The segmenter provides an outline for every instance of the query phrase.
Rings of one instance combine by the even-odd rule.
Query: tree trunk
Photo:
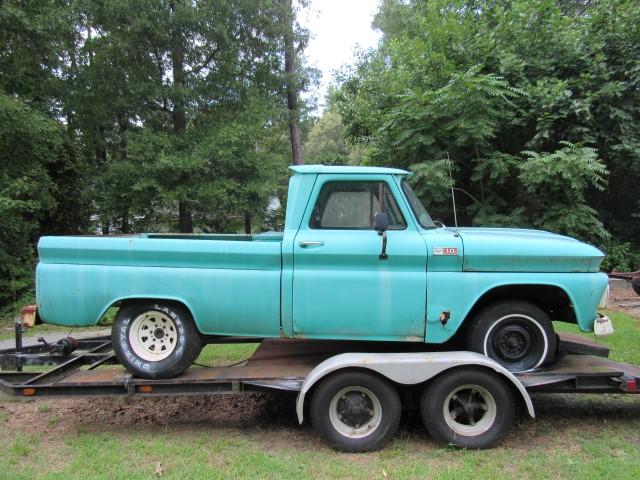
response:
[[[294,16],[292,0],[285,0],[285,31],[284,35],[285,63],[285,73],[287,96],[287,103],[289,114],[289,122],[293,164],[300,165],[304,163],[303,158],[299,120],[298,91],[298,87],[296,65],[296,55],[294,41]]]
[[[176,26],[173,35],[171,53],[174,92],[172,100],[173,104],[172,116],[174,132],[178,135],[182,134],[186,128],[186,113],[184,99],[181,92],[183,91],[185,81],[184,64],[184,48],[183,39],[181,34]],[[179,228],[181,233],[193,233],[193,225],[191,212],[188,203],[184,200],[179,200]],[[170,3],[171,12],[174,13],[176,8],[174,2]]]
[[[245,233],[247,234],[251,234],[252,228],[251,219],[251,215],[249,212],[245,212],[244,219],[244,223]]]
[[[126,234],[130,233],[130,229],[129,216],[128,210],[124,212],[121,220],[121,224],[120,233],[125,234]]]
[[[183,201],[179,201],[179,228],[181,233],[193,233],[193,226],[191,213],[186,202]]]
[[[107,160],[107,153],[105,133],[105,129],[102,125],[96,130],[95,151],[96,159],[96,163],[99,167],[103,167]]]

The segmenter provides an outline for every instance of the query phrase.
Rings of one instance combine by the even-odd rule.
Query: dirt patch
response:
[[[58,438],[83,432],[106,432],[126,436],[133,433],[164,431],[168,429],[174,434],[190,434],[201,429],[214,430],[226,438],[241,438],[256,441],[267,451],[282,448],[295,451],[300,448],[328,449],[313,432],[308,423],[299,428],[295,414],[295,396],[283,394],[248,394],[242,395],[195,396],[152,398],[63,399],[31,401],[12,401],[0,404],[0,410],[10,431],[38,432],[46,437]],[[532,421],[525,414],[520,417],[519,424],[507,438],[502,447],[516,450],[534,448],[557,448],[559,444],[567,443],[567,448],[575,443],[576,436],[585,437],[597,436],[607,429],[625,429],[628,442],[640,446],[640,398],[629,398],[622,395],[535,395],[534,399],[538,421]],[[417,411],[406,411],[403,416],[399,438],[403,441],[416,442],[421,449],[441,448],[426,432]]]
[[[0,404],[0,411],[7,412],[7,423],[12,424],[20,424],[26,427],[43,427],[43,419],[54,416],[60,419],[56,427],[72,426],[76,427],[97,424],[102,426],[143,425],[165,426],[172,425],[204,424],[217,427],[242,427],[258,424],[266,424],[295,425],[295,396],[274,394],[247,394],[245,395],[230,395],[135,398],[83,398],[29,401],[14,401]]]
[[[63,438],[75,435],[79,432],[109,432],[115,435],[126,437],[132,434],[161,432],[168,430],[177,435],[188,435],[204,430],[227,439],[253,439],[262,444],[265,451],[283,448],[293,451],[311,446],[321,449],[324,445],[313,432],[308,423],[300,428],[295,412],[295,394],[277,393],[228,395],[139,398],[88,398],[15,401],[0,402],[0,412],[8,431],[35,432],[45,438]]]
[[[609,309],[624,312],[634,317],[635,319],[640,320],[640,296],[637,295],[630,286],[626,286],[626,288],[614,288],[610,290],[609,305]]]

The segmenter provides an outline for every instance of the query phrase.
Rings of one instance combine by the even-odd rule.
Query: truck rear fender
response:
[[[520,381],[509,371],[491,359],[478,353],[463,351],[454,352],[420,352],[398,353],[347,353],[334,356],[317,365],[306,377],[299,392],[296,405],[297,420],[302,424],[304,417],[304,405],[307,393],[321,380],[330,374],[343,369],[354,368],[370,370],[400,385],[415,385],[423,383],[450,369],[465,366],[489,368],[502,375],[520,396],[527,408],[528,414],[535,419],[535,412],[530,396]]]

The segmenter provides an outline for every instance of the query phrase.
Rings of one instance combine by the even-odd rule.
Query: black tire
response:
[[[185,308],[177,304],[158,302],[141,301],[126,304],[120,308],[112,329],[112,340],[114,351],[119,361],[135,376],[148,379],[172,378],[182,373],[193,364],[203,347],[203,342],[190,314]],[[143,336],[149,331],[148,337]]]
[[[425,426],[432,437],[440,442],[461,448],[478,449],[490,448],[502,440],[513,426],[515,411],[513,392],[499,373],[475,368],[446,371],[434,379],[423,392],[420,403],[421,415]]]
[[[321,381],[314,391],[311,401],[310,415],[313,426],[320,436],[336,449],[351,452],[366,452],[381,448],[396,434],[399,425],[401,413],[401,402],[396,389],[388,382],[373,374],[362,372],[348,371],[335,373]]]
[[[515,372],[529,371],[551,362],[555,359],[557,347],[557,336],[548,315],[540,308],[530,303],[521,301],[506,301],[490,305],[481,311],[473,321],[468,331],[467,344],[471,350],[485,355],[495,360],[509,370]]]
[[[635,276],[631,281],[632,288],[636,294],[640,296],[640,276]]]

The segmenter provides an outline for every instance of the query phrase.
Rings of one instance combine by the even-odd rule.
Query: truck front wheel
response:
[[[394,436],[398,428],[401,414],[401,403],[397,391],[389,382],[371,373],[348,371],[333,374],[322,381],[315,390],[312,397],[310,412],[312,423],[317,432],[334,448],[344,451],[355,452],[364,452],[380,448]]]
[[[191,316],[187,310],[176,304],[156,302],[137,302],[126,304],[120,308],[112,330],[112,340],[114,351],[119,361],[132,373],[136,376],[150,379],[169,378],[179,375],[192,365],[201,351],[203,343]]]
[[[469,329],[467,343],[471,350],[485,355],[495,360],[509,370],[515,372],[532,370],[552,361],[556,355],[557,339],[550,318],[542,309],[530,303],[521,301],[506,301],[490,305],[480,312]]]

